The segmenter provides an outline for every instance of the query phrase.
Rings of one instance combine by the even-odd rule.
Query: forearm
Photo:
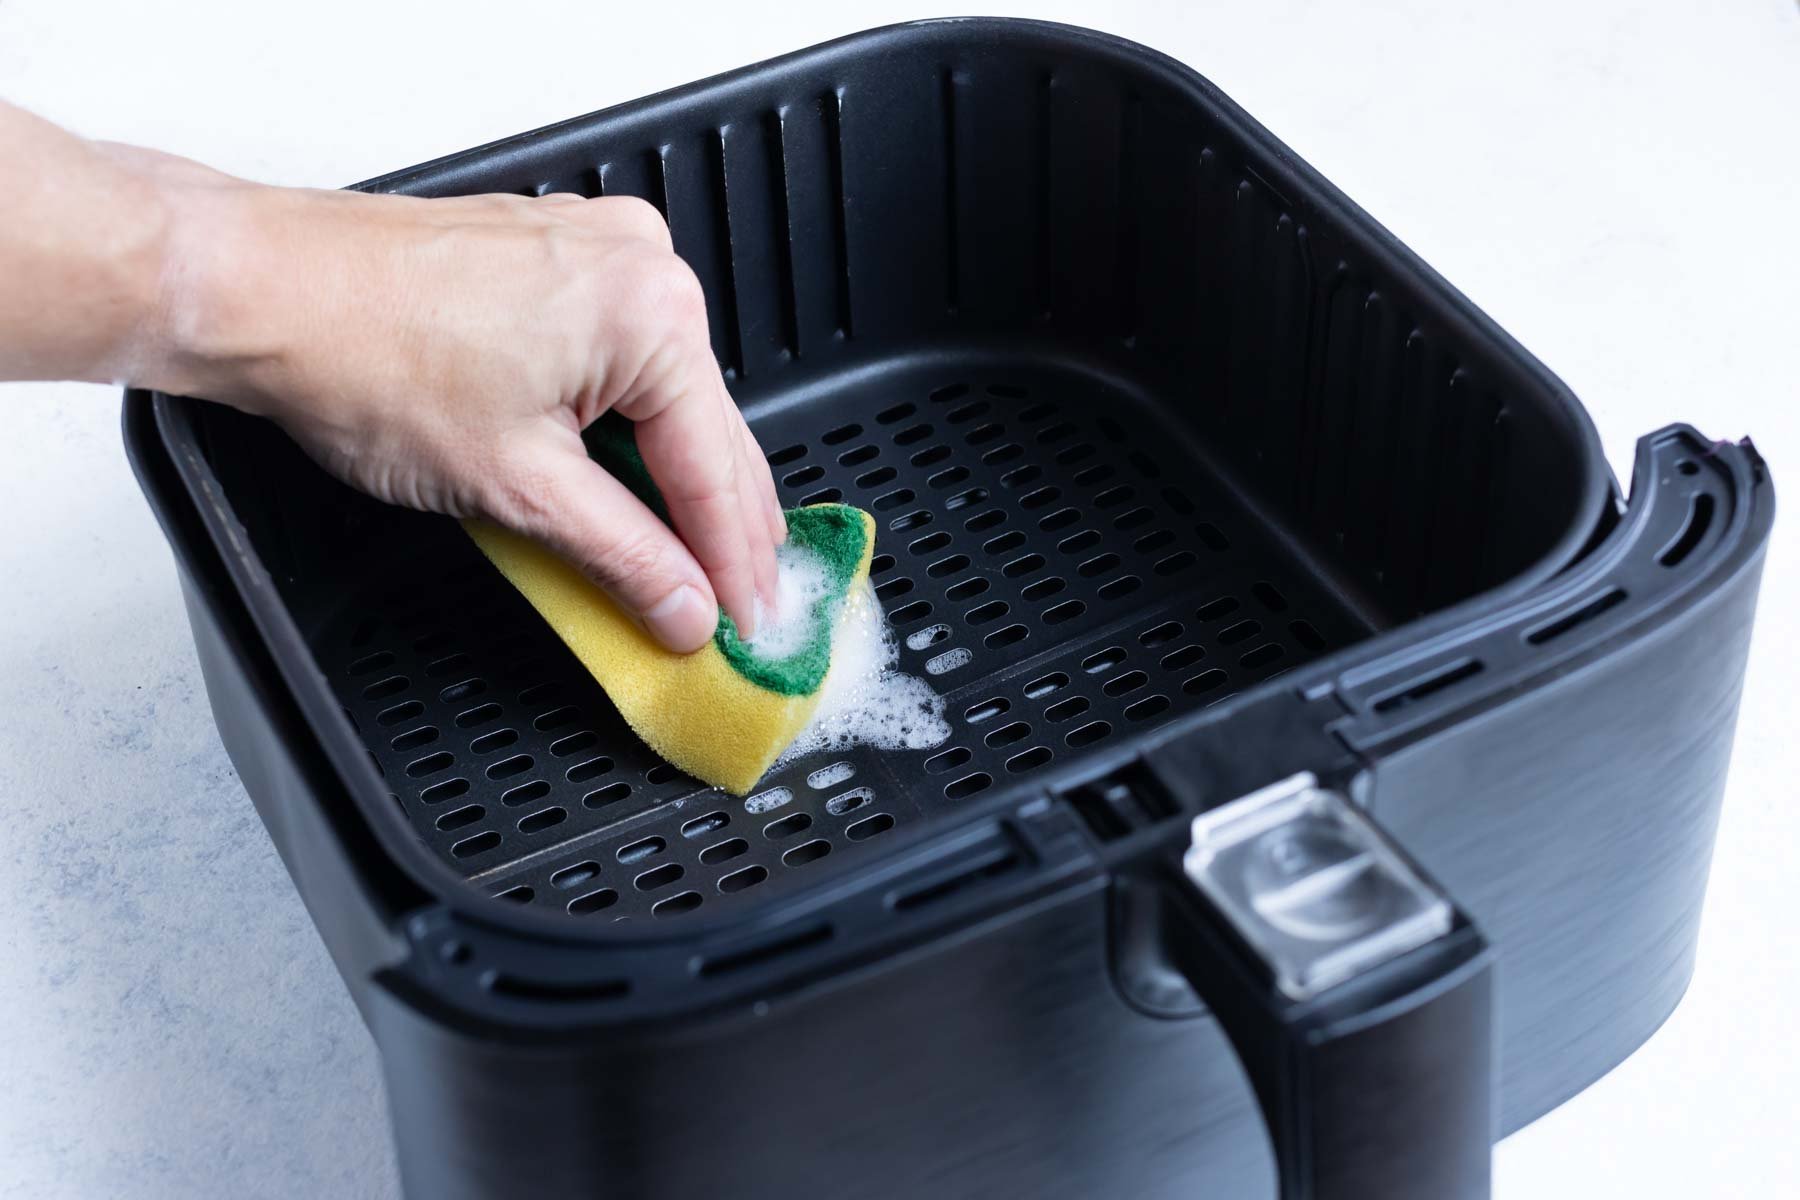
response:
[[[721,604],[745,633],[754,629],[754,594],[775,595],[774,543],[786,535],[769,470],[712,360],[700,284],[672,250],[666,223],[648,204],[626,198],[479,196],[436,200],[256,185],[156,151],[84,140],[0,102],[0,378],[117,381],[222,402],[275,420],[332,473],[383,500],[458,516],[484,516],[548,543],[635,611],[671,649],[691,650],[711,636]],[[579,431],[609,408],[638,423],[638,446],[668,505],[673,531],[588,459]]]
[[[0,102],[0,379],[72,379],[106,382],[137,380],[146,370],[154,374],[170,316],[168,254],[173,218],[167,187],[119,163],[105,148],[68,133],[24,111]]]

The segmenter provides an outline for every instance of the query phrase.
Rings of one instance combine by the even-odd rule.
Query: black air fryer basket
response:
[[[791,504],[843,499],[877,515],[874,580],[915,672],[947,696],[955,734],[934,751],[819,755],[774,772],[749,804],[696,784],[639,745],[580,666],[451,521],[382,507],[335,484],[268,425],[192,399],[132,393],[125,434],[175,552],[220,733],[381,1049],[405,1187],[411,1197],[614,1196],[1448,1197],[1486,1194],[1489,1143],[1571,1096],[1634,1050],[1672,1010],[1688,978],[1773,498],[1756,451],[1673,426],[1641,440],[1629,502],[1611,480],[1586,413],[1556,379],[1397,242],[1191,70],[1134,45],[1067,27],[976,19],[885,28],[363,184],[370,192],[636,194],[658,206],[707,291],[715,352]]]

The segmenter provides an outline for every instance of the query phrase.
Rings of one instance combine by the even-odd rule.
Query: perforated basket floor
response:
[[[479,886],[506,898],[591,919],[666,917],[764,896],[824,858],[876,853],[888,831],[961,805],[984,791],[1221,699],[1367,631],[1281,554],[1253,517],[1193,465],[1188,439],[1153,407],[1083,375],[1033,368],[1008,371],[904,371],[754,420],[786,505],[840,499],[872,510],[880,528],[871,577],[902,642],[902,669],[928,678],[947,699],[953,737],[931,752],[854,751],[797,762],[772,774],[747,801],[702,786],[660,761],[631,734],[594,681],[454,525],[389,560],[323,629],[318,654],[394,796],[420,837]]]

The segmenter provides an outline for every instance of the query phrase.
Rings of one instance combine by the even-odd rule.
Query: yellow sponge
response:
[[[690,775],[737,794],[747,794],[814,715],[829,664],[831,625],[845,594],[868,577],[874,538],[874,521],[866,512],[843,505],[817,505],[789,513],[789,541],[816,551],[832,570],[834,588],[817,609],[819,624],[801,652],[774,664],[755,659],[738,639],[729,618],[721,613],[719,633],[701,649],[685,656],[665,649],[597,587],[543,546],[487,522],[467,521],[464,527],[489,559],[530,602],[593,675],[634,730],[653,750]]]

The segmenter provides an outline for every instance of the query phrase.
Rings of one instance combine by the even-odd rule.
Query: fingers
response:
[[[674,527],[704,569],[720,602],[745,638],[755,636],[755,600],[760,582],[773,589],[773,545],[757,504],[746,504],[743,442],[708,340],[704,295],[691,270],[672,254],[635,252],[615,259],[612,282],[626,300],[616,315],[623,321],[609,333],[614,345],[634,347],[628,358],[635,366],[621,373],[631,381],[611,406],[636,423],[637,448],[664,501]]]
[[[777,541],[772,524],[767,519],[769,501],[756,478],[759,472],[766,476],[767,468],[740,412],[721,380],[717,392],[723,420],[730,431],[730,439],[736,453],[734,462],[741,511],[752,546],[757,592],[767,606],[773,606],[777,596],[777,569],[773,551]]]
[[[745,460],[753,481],[760,511],[764,514],[772,545],[784,544],[787,537],[787,524],[777,493],[771,470],[759,444],[733,402],[731,408],[745,445]]]
[[[586,456],[578,437],[571,436],[572,445],[533,448],[523,480],[497,508],[493,518],[523,534],[538,539],[606,590],[624,609],[638,617],[653,637],[670,649],[684,654],[702,647],[714,633],[719,605],[705,573],[681,540],[620,483]]]
[[[759,456],[753,465],[747,444],[741,436],[729,436],[735,455],[735,474],[741,514],[749,541],[757,593],[767,609],[773,609],[778,597],[778,583],[772,531],[766,519],[765,501],[758,489],[752,466],[762,464]],[[743,426],[741,417],[721,385],[721,402],[726,410],[722,418],[733,435]]]
[[[759,555],[772,553],[763,523],[748,521],[739,484],[741,445],[714,396],[716,366],[703,348],[695,348],[681,373],[685,378],[664,395],[650,397],[621,410],[637,421],[637,446],[644,463],[662,495],[674,527],[709,576],[719,600],[745,637],[753,636],[756,625],[754,600],[760,575]],[[649,413],[640,418],[631,409]]]
[[[691,271],[673,253],[648,247],[646,239],[659,233],[666,247],[667,229],[654,207],[620,197],[611,217],[617,226],[643,225],[638,249],[616,260],[612,281],[625,297],[623,324],[612,331],[615,346],[635,347],[625,358],[637,365],[623,374],[632,380],[611,405],[636,424],[636,446],[664,501],[672,524],[708,576],[715,594],[743,637],[753,637],[757,626],[756,600],[759,594],[773,601],[777,582],[774,527],[770,517],[773,488],[764,463],[732,403],[710,350],[703,293]]]

